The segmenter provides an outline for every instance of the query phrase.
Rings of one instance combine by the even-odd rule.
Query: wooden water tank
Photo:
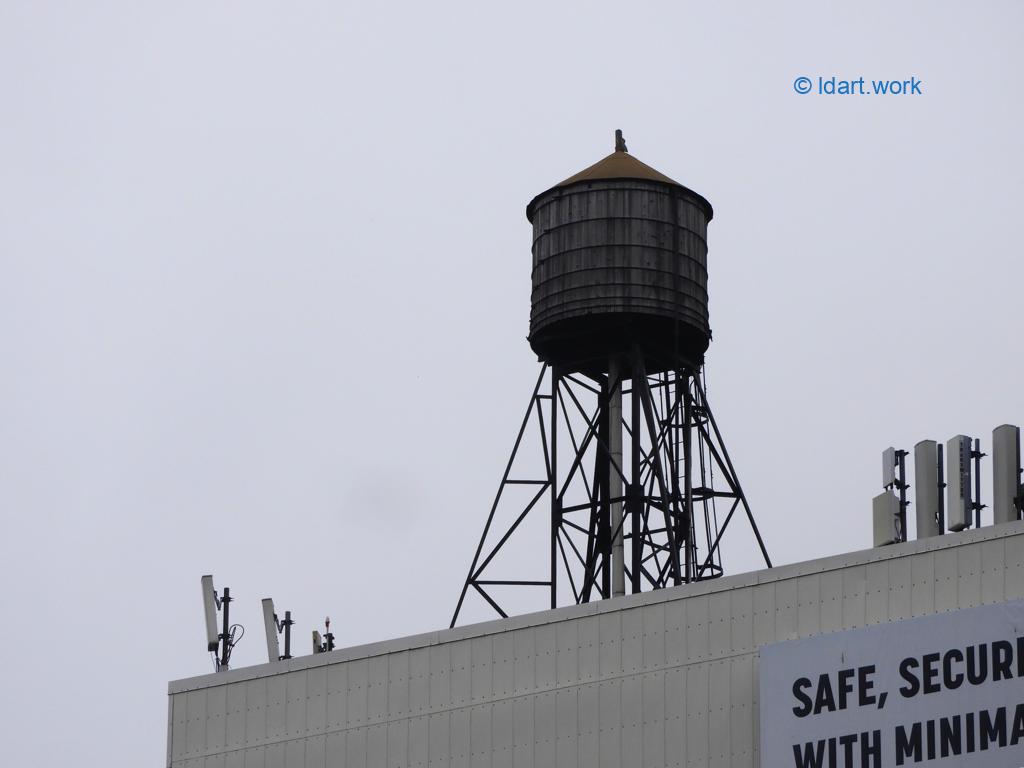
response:
[[[620,136],[615,153],[535,197],[526,208],[533,227],[532,303],[529,341],[543,361],[570,369],[605,370],[610,356],[627,354],[638,345],[651,366],[676,367],[673,357],[699,366],[710,341],[707,288],[707,225],[714,212],[706,199],[629,155]]]

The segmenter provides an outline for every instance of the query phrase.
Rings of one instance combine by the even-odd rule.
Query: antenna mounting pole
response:
[[[285,610],[285,620],[279,624],[279,631],[283,629],[285,642],[284,649],[284,654],[279,660],[286,660],[292,658],[290,652],[291,628],[294,622],[291,617],[291,611]]]
[[[980,478],[980,459],[988,455],[980,451],[980,439],[975,438],[970,456],[973,461],[974,477],[974,497],[971,505],[974,512],[974,526],[980,528],[981,526],[981,510],[988,506],[981,503],[980,496],[981,485]]]
[[[225,587],[223,591],[223,597],[218,601],[221,603],[223,616],[223,628],[220,636],[221,642],[221,654],[218,665],[218,672],[221,669],[227,669],[231,650],[229,611],[229,604],[233,600],[230,596],[230,587]]]

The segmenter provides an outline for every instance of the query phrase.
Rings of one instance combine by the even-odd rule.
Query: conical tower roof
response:
[[[562,181],[535,197],[527,207],[527,217],[532,221],[533,206],[537,199],[557,189],[575,184],[601,180],[630,179],[656,182],[675,186],[698,198],[706,208],[709,221],[713,214],[710,203],[700,195],[629,154],[621,130],[617,130],[615,151],[592,165]]]
[[[657,181],[678,186],[682,185],[639,160],[624,150],[616,150],[598,162],[557,184],[554,188],[566,186],[579,182],[600,179],[640,179]]]

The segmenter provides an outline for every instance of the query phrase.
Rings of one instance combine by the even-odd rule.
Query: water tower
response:
[[[711,339],[708,310],[707,225],[714,213],[707,199],[631,156],[619,130],[613,154],[536,196],[525,209],[533,228],[530,343],[543,365],[452,619],[453,627],[470,589],[504,617],[500,592],[513,588],[543,589],[553,609],[561,599],[578,603],[717,577],[722,574],[720,541],[738,511],[748,519],[767,567],[769,558],[707,400],[703,374],[704,355]],[[539,515],[545,515],[548,558],[542,573],[511,572],[501,559],[514,537]]]

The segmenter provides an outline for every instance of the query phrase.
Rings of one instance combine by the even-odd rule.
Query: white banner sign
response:
[[[1024,764],[1024,602],[1009,602],[770,645],[760,649],[761,768],[893,768],[899,766],[970,766],[974,768],[1022,768]]]

